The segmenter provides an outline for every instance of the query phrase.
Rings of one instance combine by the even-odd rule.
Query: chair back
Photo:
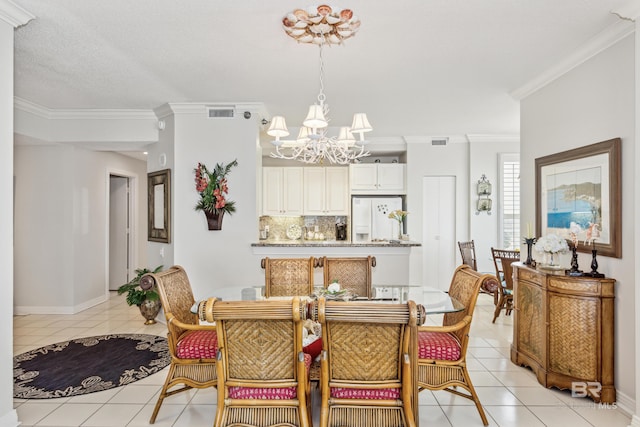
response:
[[[198,316],[190,311],[195,302],[191,286],[186,272],[182,266],[175,265],[164,271],[157,273],[149,273],[141,278],[141,284],[145,281],[152,281],[157,287],[163,309],[167,320],[167,324],[169,331],[173,333],[177,339],[185,330],[168,321],[173,317],[181,323],[191,325],[195,325],[199,324]]]
[[[321,382],[322,406],[321,417],[331,417],[330,425],[372,426],[377,425],[414,425],[417,409],[417,384],[413,373],[417,371],[416,347],[417,339],[417,326],[425,321],[424,308],[410,301],[404,304],[384,304],[369,302],[353,302],[331,301],[320,298],[317,304],[317,315],[323,331],[321,365]],[[350,397],[332,395],[337,390],[355,393]],[[384,397],[389,390],[393,390],[393,397]],[[359,395],[363,392],[368,395],[371,400]],[[321,419],[321,425],[326,425]]]
[[[313,292],[313,284],[314,268],[317,260],[313,257],[305,258],[271,258],[267,257],[261,260],[261,266],[265,271],[265,297],[278,296],[310,296]]]
[[[335,281],[339,282],[342,289],[348,290],[361,297],[371,298],[372,294],[372,267],[376,267],[376,259],[372,256],[367,257],[335,258],[321,257],[319,265],[323,267],[324,286],[325,288]]]
[[[477,270],[477,265],[475,249],[474,240],[470,240],[472,241],[458,242],[459,249],[461,254],[462,263],[470,266],[473,270]]]
[[[273,425],[307,426],[309,420],[308,405],[308,376],[302,350],[302,325],[306,315],[306,305],[296,296],[290,300],[222,301],[212,298],[206,301],[204,308],[205,321],[216,323],[219,344],[218,363],[218,409],[215,425],[260,425],[266,419],[270,419]],[[254,399],[258,399],[262,402],[258,406]]]
[[[489,274],[483,274],[479,273],[467,265],[463,264],[456,269],[453,275],[451,283],[448,291],[449,295],[459,301],[465,307],[463,311],[444,314],[443,322],[443,326],[451,326],[461,321],[466,317],[472,318],[480,288],[485,280],[490,280],[493,276]],[[469,321],[468,325],[464,328],[453,332],[457,337],[462,345],[464,354],[468,340],[468,335],[471,322]]]
[[[496,276],[500,281],[504,281],[505,288],[509,290],[513,290],[513,276],[512,263],[520,260],[520,252],[514,250],[496,249],[492,247],[491,250],[495,268],[496,270]]]

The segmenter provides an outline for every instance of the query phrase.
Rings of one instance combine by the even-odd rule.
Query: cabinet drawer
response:
[[[532,270],[528,270],[520,268],[517,269],[518,273],[518,279],[521,280],[525,280],[536,283],[540,283],[541,281],[541,276],[534,271]]]
[[[568,280],[565,277],[559,278],[550,277],[548,283],[548,287],[550,291],[563,292],[569,292],[573,294],[593,295],[596,296],[600,294],[600,283],[596,281]]]

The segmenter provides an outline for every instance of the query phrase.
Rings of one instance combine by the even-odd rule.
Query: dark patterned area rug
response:
[[[109,389],[121,386],[137,381],[161,370],[170,364],[170,356],[166,339],[155,335],[139,334],[113,334],[107,335],[81,338],[49,345],[24,353],[14,357],[14,398],[41,399],[75,396]]]

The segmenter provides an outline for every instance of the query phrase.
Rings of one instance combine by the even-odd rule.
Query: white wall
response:
[[[501,141],[488,137],[481,140],[472,140],[469,145],[469,196],[470,230],[469,239],[473,239],[475,245],[478,271],[495,273],[495,269],[490,248],[503,248],[499,241],[499,212],[502,208],[499,196],[501,190],[500,186],[499,153],[518,153],[520,148],[518,141]],[[477,183],[484,173],[492,185],[492,194],[488,197],[492,198],[492,208],[491,215],[484,211],[476,215],[477,198]]]
[[[134,231],[137,238],[135,260],[146,264],[146,162],[110,152],[97,152],[61,145],[41,145],[37,146],[16,146],[14,163],[15,173],[15,248],[14,307],[16,314],[33,313],[75,313],[107,299],[108,245],[107,226],[109,171],[120,171],[133,176],[137,205],[143,207],[137,212]]]
[[[170,104],[175,113],[175,134],[173,182],[174,246],[175,263],[183,266],[188,273],[196,299],[215,295],[215,290],[221,288],[236,287],[240,289],[262,284],[264,280],[264,273],[260,266],[260,256],[253,254],[250,244],[257,240],[257,203],[258,141],[258,122],[254,119],[244,119],[241,114],[232,119],[212,119],[207,117],[206,110],[187,105]],[[232,169],[228,177],[229,192],[228,199],[236,202],[236,212],[231,215],[225,214],[221,231],[208,231],[204,214],[194,209],[199,196],[195,189],[194,169],[199,161],[212,169],[216,163],[229,163],[235,159],[239,165]]]
[[[635,296],[636,272],[634,241],[638,216],[634,209],[637,181],[634,177],[636,151],[635,130],[634,55],[635,45],[633,36],[629,36],[526,98],[521,102],[521,198],[522,224],[535,223],[535,180],[534,159],[543,156],[618,137],[622,138],[622,259],[599,257],[599,271],[616,279],[615,383],[618,394],[618,403],[634,414],[636,397],[635,372],[637,368],[635,349]],[[590,264],[589,254],[579,253],[579,264],[584,268]],[[565,265],[569,264],[568,254],[563,261]]]
[[[421,241],[423,234],[422,220],[423,216],[423,176],[456,176],[456,232],[457,240],[466,240],[469,235],[469,143],[450,143],[445,146],[432,146],[429,138],[412,138],[407,140],[407,209],[410,213],[406,218],[407,229],[413,240]],[[429,283],[429,278],[423,278],[422,269],[424,252],[422,247],[416,247],[411,251],[410,272],[410,284],[434,285]],[[461,262],[457,249],[455,255],[457,263]]]
[[[13,218],[13,48],[14,26],[0,19],[0,199],[4,202],[0,203],[0,270],[0,282],[3,296],[0,300],[0,336],[7,338],[0,350],[0,425],[13,426],[19,425],[16,412],[13,408],[12,392],[13,388],[12,362],[13,352],[13,340],[8,338],[13,336],[13,312],[12,308],[13,294],[13,276],[14,272],[13,263],[13,222],[7,219]]]

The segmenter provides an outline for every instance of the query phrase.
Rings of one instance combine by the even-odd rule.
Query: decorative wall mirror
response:
[[[170,219],[171,191],[170,168],[162,170],[148,173],[148,240],[165,243],[170,243]]]

